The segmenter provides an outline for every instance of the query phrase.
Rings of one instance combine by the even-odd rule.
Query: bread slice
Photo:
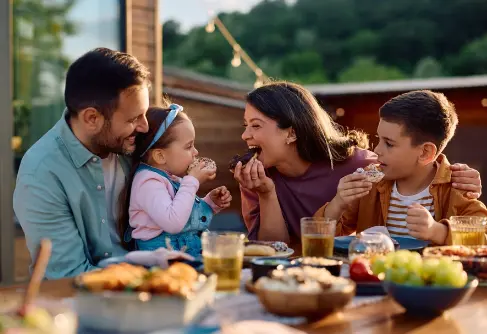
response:
[[[250,245],[245,246],[244,255],[247,256],[272,256],[276,255],[276,253],[275,249],[269,246],[263,245],[250,244]]]

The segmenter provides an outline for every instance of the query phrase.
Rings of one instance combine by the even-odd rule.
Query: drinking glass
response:
[[[202,235],[202,248],[204,268],[206,274],[217,274],[217,291],[238,291],[240,287],[240,283],[243,260],[244,252],[244,243],[245,235],[241,233],[231,232],[204,232]]]
[[[302,217],[301,222],[302,255],[305,257],[329,257],[333,256],[334,240],[336,225],[336,220],[334,220],[322,217]]]

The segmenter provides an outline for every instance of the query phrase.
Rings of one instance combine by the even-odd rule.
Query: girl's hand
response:
[[[213,180],[216,176],[216,168],[212,169],[204,168],[205,166],[205,162],[200,162],[200,164],[191,169],[188,173],[188,175],[190,175],[194,177],[199,181],[200,185],[208,181]]]
[[[212,190],[209,194],[212,201],[219,207],[223,209],[227,208],[230,206],[232,198],[231,194],[225,186],[221,186]]]

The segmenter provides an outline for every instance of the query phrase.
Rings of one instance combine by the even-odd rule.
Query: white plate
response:
[[[291,256],[294,252],[294,250],[290,248],[289,248],[284,252],[278,252],[274,255],[272,256],[244,256],[244,261],[246,262],[250,262],[252,259],[257,258],[287,258]]]

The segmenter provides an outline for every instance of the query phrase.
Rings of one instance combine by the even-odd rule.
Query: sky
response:
[[[161,4],[160,10],[161,22],[171,19],[178,21],[181,25],[182,31],[186,32],[193,27],[203,25],[208,22],[208,11],[212,10],[216,13],[224,11],[236,11],[247,12],[256,4],[263,0],[159,0]]]

